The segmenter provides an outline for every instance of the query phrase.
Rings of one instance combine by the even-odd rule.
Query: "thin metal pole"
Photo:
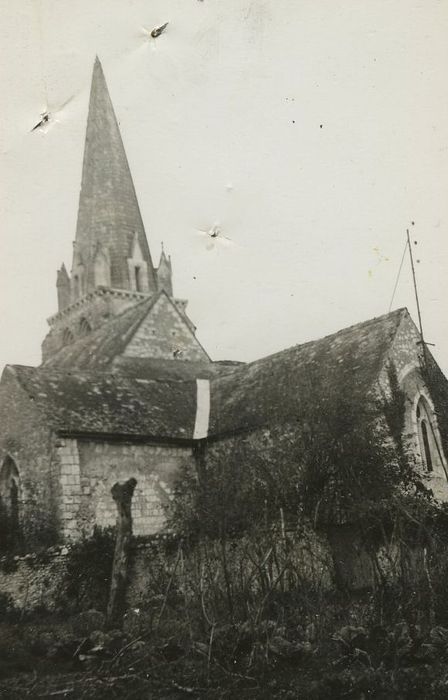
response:
[[[422,322],[418,293],[413,256],[410,240],[409,229],[407,229],[407,243],[409,250],[413,279],[415,295],[417,307],[420,332],[422,346],[424,366],[428,369],[427,356],[427,351],[426,344],[424,340]],[[448,475],[443,456],[431,419],[430,418],[429,423],[431,431],[437,450],[439,458],[447,479],[448,479]]]
[[[417,286],[416,279],[414,263],[409,233],[409,229],[407,229],[407,241],[409,252],[410,257],[414,288],[416,302],[418,315],[419,326],[422,346],[423,354],[423,358],[425,366],[427,365],[426,351],[426,347],[424,339],[422,322],[420,306]]]

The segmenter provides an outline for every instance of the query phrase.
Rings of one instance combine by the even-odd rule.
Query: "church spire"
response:
[[[87,125],[72,274],[72,287],[76,281],[77,288],[72,290],[72,298],[81,296],[104,284],[113,288],[137,291],[151,294],[157,292],[157,282],[129,167],[118,125],[100,61],[96,58],[93,70]]]

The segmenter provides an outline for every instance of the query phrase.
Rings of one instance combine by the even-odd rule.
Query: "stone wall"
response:
[[[0,558],[0,595],[8,596],[18,610],[30,611],[42,608],[51,611],[55,609],[66,569],[66,557],[69,550],[65,547],[54,547],[39,555],[29,554],[21,557],[5,558]]]
[[[184,360],[199,361],[208,359],[207,355],[196,339],[192,330],[167,297],[163,293],[141,324],[125,350],[125,356],[134,357],[149,357],[170,359],[174,357]]]
[[[64,340],[64,333],[69,330],[75,340],[84,334],[80,324],[84,318],[93,330],[97,329],[113,317],[144,300],[149,295],[141,293],[122,290],[115,290],[103,288],[99,288],[84,296],[49,319],[50,329],[42,344],[42,357],[44,362],[48,359],[66,344]]]
[[[65,539],[76,539],[79,535],[79,530],[78,515],[81,504],[82,493],[80,479],[80,471],[78,445],[77,440],[73,439],[61,439],[58,443],[59,478],[60,488],[60,518],[62,534]]]
[[[65,593],[65,582],[70,545],[50,549],[37,555],[33,554],[0,560],[0,595],[7,594],[17,609],[28,612],[41,608],[51,611],[58,610]],[[194,591],[198,584],[198,562],[205,562],[203,547],[199,546],[191,550],[185,550],[182,555],[183,567],[176,566],[178,551],[176,542],[167,551],[162,538],[134,546],[131,558],[127,596],[127,608],[139,608],[164,595],[167,584],[171,579],[170,590]],[[304,537],[290,540],[291,549],[289,554],[297,575],[296,580],[308,581],[317,587],[327,590],[333,586],[333,568],[331,554],[325,538],[310,530]],[[241,577],[241,562],[244,563],[246,577],[254,591],[260,578],[253,575],[253,566],[244,555],[248,542],[240,539],[228,547],[228,566],[232,573],[232,579],[236,581]],[[219,586],[223,584],[220,566],[220,546],[209,543],[207,552],[210,578]],[[267,557],[263,564],[269,577],[271,572],[273,557]],[[280,557],[281,543],[276,557]],[[266,544],[266,552],[270,549]]]
[[[448,501],[447,463],[442,444],[437,418],[429,389],[424,383],[420,369],[422,359],[421,340],[419,332],[415,325],[409,317],[405,317],[402,321],[396,335],[388,358],[395,366],[400,387],[406,395],[404,437],[406,446],[410,457],[415,463],[427,488],[431,489],[436,498],[443,501]],[[429,410],[429,419],[432,427],[430,437],[431,443],[437,441],[437,448],[433,449],[433,471],[428,473],[422,454],[422,449],[418,435],[417,414],[417,405],[422,396]],[[388,394],[388,386],[387,367],[385,366],[379,380],[380,385]]]
[[[63,487],[65,532],[73,537],[82,532],[89,536],[95,524],[101,527],[113,526],[116,521],[116,506],[111,495],[111,487],[117,482],[123,482],[132,477],[138,480],[132,503],[134,535],[150,535],[156,533],[165,526],[164,506],[169,503],[174,481],[185,461],[193,464],[192,448],[136,443],[110,442],[84,439],[78,440],[75,448],[71,441],[64,441],[64,446],[60,448],[61,462],[61,479],[65,480]]]
[[[7,367],[4,371],[0,389],[0,471],[6,459],[12,459],[19,473],[19,521],[23,537],[29,542],[39,538],[42,543],[49,544],[56,536],[58,516],[59,479],[54,470],[54,455],[55,447],[53,437],[30,399],[22,389],[15,377],[13,368]]]

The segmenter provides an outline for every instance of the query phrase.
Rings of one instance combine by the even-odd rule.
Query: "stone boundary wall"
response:
[[[64,613],[58,606],[66,575],[70,545],[53,547],[38,554],[0,558],[0,602],[3,595],[7,596],[16,609],[26,612],[42,609]],[[134,543],[130,564],[127,603],[129,608],[142,606],[150,599],[152,594],[163,593],[167,581],[173,573],[178,547],[175,541],[166,548],[166,536],[156,536],[145,542]],[[313,533],[305,539],[295,541],[292,545],[294,565],[304,579],[326,589],[333,587],[334,574],[331,553],[326,540]],[[203,545],[198,545],[193,549],[184,553],[184,567],[181,581],[180,569],[175,573],[172,583],[174,587],[182,589],[185,584],[185,575],[194,577],[199,559],[203,558]],[[232,545],[228,563],[236,574],[244,555],[245,540],[241,540]],[[215,569],[219,569],[217,557],[214,563]],[[213,551],[213,545],[209,545],[209,556]]]
[[[42,553],[0,558],[0,597],[8,596],[16,609],[27,612],[43,608],[50,611],[55,610],[57,597],[66,569],[65,563],[68,552],[68,547],[52,547]]]

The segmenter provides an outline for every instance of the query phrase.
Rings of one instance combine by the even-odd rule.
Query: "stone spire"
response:
[[[71,278],[71,296],[72,302],[100,286],[152,294],[157,291],[157,281],[126,155],[100,61],[96,58],[93,71],[87,125],[77,226]]]

